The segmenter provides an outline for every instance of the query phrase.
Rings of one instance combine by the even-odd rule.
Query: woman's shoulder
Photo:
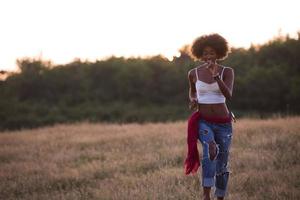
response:
[[[204,67],[204,65],[198,65],[194,67],[195,68],[190,69],[188,73],[190,74],[191,73],[195,73],[197,69],[198,70],[202,70]]]
[[[223,72],[228,71],[233,71],[235,70],[231,67],[229,66],[219,65],[223,68],[221,69],[225,71]]]
[[[201,64],[199,65],[198,65],[188,71],[188,76],[194,78],[192,77],[196,77],[196,72],[199,72],[205,68],[205,66],[204,68],[205,64]]]
[[[221,65],[222,69],[221,74],[223,76],[234,76],[234,69],[232,67],[228,66]]]
[[[188,77],[191,81],[192,80],[196,79],[196,71],[198,70],[199,66],[198,66],[191,68],[188,72]]]
[[[231,69],[232,69],[232,67],[225,65],[220,64],[218,65],[225,69],[228,69],[226,68]]]
[[[199,66],[197,66],[192,68],[188,71],[188,75],[195,75],[196,70],[198,70]]]

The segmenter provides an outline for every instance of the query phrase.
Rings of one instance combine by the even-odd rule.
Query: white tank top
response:
[[[205,104],[212,104],[225,103],[225,98],[221,91],[220,90],[217,82],[214,82],[210,84],[199,80],[198,77],[197,69],[196,67],[195,71],[197,79],[195,84],[196,88],[197,99],[198,103]],[[223,67],[221,74],[221,80],[223,80],[223,75],[224,69],[227,67]]]

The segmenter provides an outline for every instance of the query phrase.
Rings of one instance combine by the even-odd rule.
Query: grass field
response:
[[[32,130],[0,133],[0,200],[18,199],[27,200],[67,199],[72,200],[81,199],[130,200],[157,199],[162,200],[171,199],[182,200],[202,199],[202,192],[198,174],[193,176],[184,176],[183,162],[186,154],[186,122],[171,123],[127,124],[121,125],[84,123],[69,125],[60,125]],[[267,200],[300,199],[300,116],[291,118],[280,118],[264,120],[242,119],[234,124],[234,133],[230,161],[231,176],[229,181],[229,194],[227,199],[236,200]]]

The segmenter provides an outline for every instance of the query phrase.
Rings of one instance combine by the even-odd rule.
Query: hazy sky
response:
[[[189,44],[200,35],[215,32],[219,33],[227,39],[231,46],[238,47],[249,47],[251,43],[256,44],[262,44],[278,35],[280,29],[283,35],[288,33],[294,38],[300,29],[300,1],[294,0],[251,0],[247,1],[239,0],[216,0],[212,1],[194,0],[0,0],[0,69],[11,70],[16,70],[15,62],[17,58],[30,57],[52,60],[54,64],[61,64],[70,62],[76,58],[88,59],[92,61],[105,58],[112,55],[121,56],[142,56],[162,54],[170,58],[178,53],[178,49],[184,45]]]

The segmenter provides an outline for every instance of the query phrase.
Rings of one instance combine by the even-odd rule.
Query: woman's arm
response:
[[[188,72],[189,88],[189,100],[192,101],[196,99],[196,89],[193,76],[193,69]]]
[[[194,79],[195,75],[192,74],[195,73],[196,70],[193,70],[193,69],[188,72],[189,88],[189,97],[190,105],[190,109],[195,109],[197,105],[197,101],[196,90]]]
[[[234,70],[231,68],[227,68],[229,67],[225,68],[223,73],[224,80],[221,79],[220,76],[216,76],[215,79],[217,82],[222,93],[226,98],[230,100],[232,96],[233,87],[234,81]]]

